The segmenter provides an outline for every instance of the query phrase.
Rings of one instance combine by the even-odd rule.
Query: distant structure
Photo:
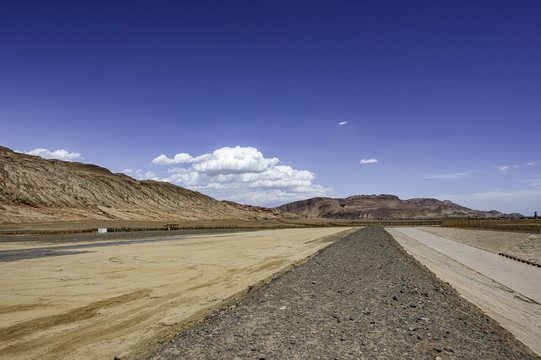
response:
[[[164,230],[179,230],[179,224],[164,224],[163,227]]]
[[[537,219],[538,219],[537,211],[534,211],[534,217],[532,218]]]

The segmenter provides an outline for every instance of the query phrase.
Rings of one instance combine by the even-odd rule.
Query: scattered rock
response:
[[[363,311],[364,314],[366,315],[370,315],[370,310],[369,312],[368,308],[365,307]]]

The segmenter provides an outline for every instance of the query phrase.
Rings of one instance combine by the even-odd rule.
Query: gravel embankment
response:
[[[148,357],[148,359],[438,359],[540,359],[536,355],[476,307],[462,298],[448,285],[442,282],[410,256],[382,228],[365,228],[326,248],[307,262],[294,268],[227,308],[219,311],[184,330]]]

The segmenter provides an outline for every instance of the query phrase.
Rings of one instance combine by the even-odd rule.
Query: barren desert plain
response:
[[[111,359],[115,356],[125,358],[155,345],[160,339],[173,333],[186,323],[196,319],[227,300],[313,254],[328,244],[328,237],[351,230],[347,228],[327,228],[275,230],[199,236],[183,236],[142,243],[94,242],[92,247],[78,247],[89,243],[69,243],[70,249],[66,249],[66,244],[45,244],[41,242],[0,243],[1,260],[0,299],[0,358],[8,359]],[[44,252],[43,247],[49,251],[60,248],[55,255],[11,261],[8,256],[33,251]]]
[[[132,240],[97,240],[81,242],[5,241],[0,244],[0,267],[3,275],[0,281],[0,359],[114,359],[142,359],[151,351],[163,345],[175,334],[206,315],[229,306],[293,266],[303,262],[331,243],[336,243],[359,228],[324,227],[320,228],[266,230],[196,235],[192,234]],[[406,234],[412,231],[438,235],[458,245],[494,255],[503,249],[539,261],[541,237],[535,234],[428,227],[416,228],[387,228],[400,245],[441,279],[455,288],[459,294],[479,307],[537,354],[541,354],[541,306],[538,301],[507,287]],[[531,272],[532,281],[541,282],[541,269],[500,257],[501,261],[510,262]],[[449,358],[466,358],[448,352]]]

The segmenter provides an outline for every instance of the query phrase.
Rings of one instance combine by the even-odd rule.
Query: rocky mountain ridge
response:
[[[443,201],[431,198],[416,198],[403,200],[394,195],[383,194],[381,195],[357,195],[346,198],[332,198],[318,197],[294,202],[275,207],[279,210],[296,214],[300,216],[311,218],[342,219],[354,220],[359,219],[365,220],[378,219],[409,219],[462,217],[491,218],[508,217],[513,218],[522,216],[518,214],[506,214],[496,211],[482,211],[470,209],[447,200]]]
[[[242,220],[279,218],[283,215],[280,210],[246,206],[229,202],[219,201],[208,196],[169,183],[149,180],[139,181],[121,173],[113,173],[106,169],[95,165],[55,160],[48,160],[40,157],[18,153],[4,147],[0,147],[0,223],[45,222],[80,220],[141,220],[150,221],[181,220],[242,219]]]

